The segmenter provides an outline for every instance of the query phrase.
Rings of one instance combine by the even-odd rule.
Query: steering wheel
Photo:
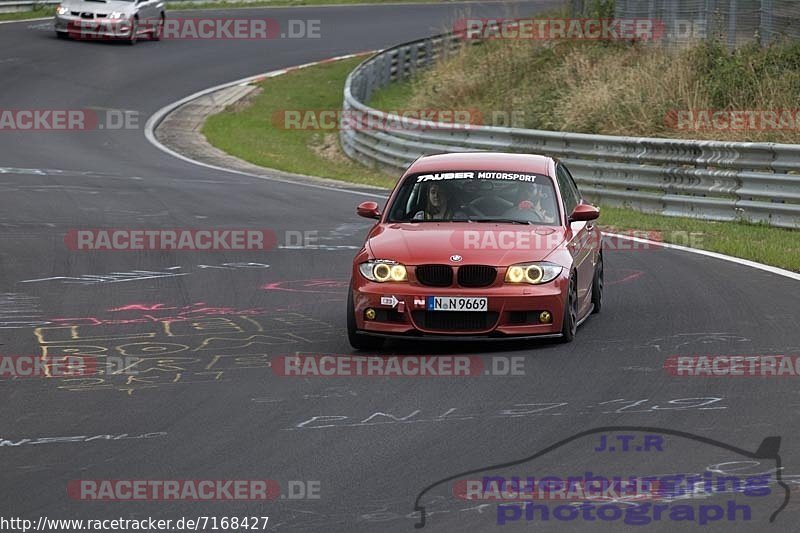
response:
[[[502,215],[506,218],[517,219],[533,222],[543,222],[543,219],[535,209],[525,209],[515,206],[507,211]]]
[[[469,210],[470,214],[474,215],[481,218],[488,218],[488,216],[477,207],[477,204],[483,200],[483,198],[477,198],[464,205]]]
[[[494,215],[487,214],[483,209],[490,208],[500,208],[496,210],[506,210],[514,204],[502,198],[496,197],[480,197],[473,200],[467,204],[467,207],[478,216],[485,218],[489,218]],[[478,207],[479,204],[484,204],[482,207]],[[490,203],[494,205],[487,205]]]

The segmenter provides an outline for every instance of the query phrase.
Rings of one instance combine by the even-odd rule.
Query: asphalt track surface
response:
[[[784,483],[800,473],[797,378],[677,378],[661,368],[668,355],[789,354],[800,352],[797,281],[725,261],[670,250],[606,251],[606,297],[603,312],[588,319],[571,345],[550,342],[485,344],[391,343],[382,354],[465,354],[523,358],[525,375],[458,378],[281,378],[264,365],[277,355],[300,353],[352,354],[345,336],[345,291],[351,259],[370,224],[354,215],[354,206],[367,195],[220,173],[175,159],[149,145],[140,129],[115,132],[0,132],[0,310],[2,354],[90,353],[149,357],[151,369],[135,376],[113,375],[94,380],[24,379],[0,381],[0,512],[4,517],[103,518],[270,516],[269,531],[411,531],[420,517],[413,510],[419,491],[450,476],[524,458],[580,432],[606,426],[646,426],[690,433],[754,452],[765,437],[780,436]],[[322,39],[259,41],[167,41],[124,45],[59,41],[37,21],[0,25],[0,109],[126,109],[141,112],[140,126],[156,110],[195,91],[253,74],[421,37],[443,28],[463,6],[447,5],[237,10],[234,16],[321,19]],[[672,434],[663,452],[596,452],[597,434],[583,437],[515,468],[516,475],[579,475],[587,470],[618,475],[700,473],[720,462],[739,473],[773,472],[774,462]],[[317,231],[324,249],[277,249],[267,252],[72,252],[64,245],[64,233],[75,228],[264,228],[276,231]],[[274,479],[285,493],[288,480],[319,481],[320,499],[264,502],[80,502],[67,496],[67,482],[80,479]],[[421,495],[429,531],[487,531],[496,529],[497,506],[454,499],[449,481]],[[771,525],[767,520],[785,497],[775,482],[769,497],[750,497],[752,521],[722,519],[704,528],[722,531],[797,531],[797,502],[790,502]],[[524,519],[503,529],[621,530],[621,521],[571,520],[527,523]],[[662,519],[638,530],[698,529],[697,522]],[[470,5],[472,14],[502,15],[505,6]],[[136,278],[108,277],[111,272],[151,271]],[[76,436],[70,442],[39,439]]]

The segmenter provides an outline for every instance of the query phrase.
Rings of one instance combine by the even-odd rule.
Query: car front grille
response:
[[[493,284],[497,277],[497,270],[495,267],[483,265],[466,265],[459,268],[458,273],[458,284],[463,287],[485,287]]]
[[[94,14],[92,13],[84,12],[79,14],[82,19],[86,19],[89,20],[94,19]]]
[[[438,287],[447,287],[452,285],[453,279],[453,273],[452,268],[448,265],[433,264],[431,265],[421,265],[416,267],[415,274],[418,282],[423,285]]]
[[[422,329],[442,331],[481,331],[489,329],[497,322],[498,316],[498,312],[473,312],[451,311],[423,311],[419,310],[413,312],[412,315],[415,323]]]

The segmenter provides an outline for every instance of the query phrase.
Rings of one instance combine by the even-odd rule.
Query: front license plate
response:
[[[428,296],[426,302],[426,309],[429,311],[487,311],[488,303],[488,299],[484,297],[442,297]]]

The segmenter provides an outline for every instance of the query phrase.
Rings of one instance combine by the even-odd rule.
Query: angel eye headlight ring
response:
[[[562,271],[562,267],[549,262],[537,262],[531,263],[516,264],[509,266],[506,272],[505,278],[505,282],[513,284],[526,283],[536,285],[546,283],[551,281],[558,277]]]

